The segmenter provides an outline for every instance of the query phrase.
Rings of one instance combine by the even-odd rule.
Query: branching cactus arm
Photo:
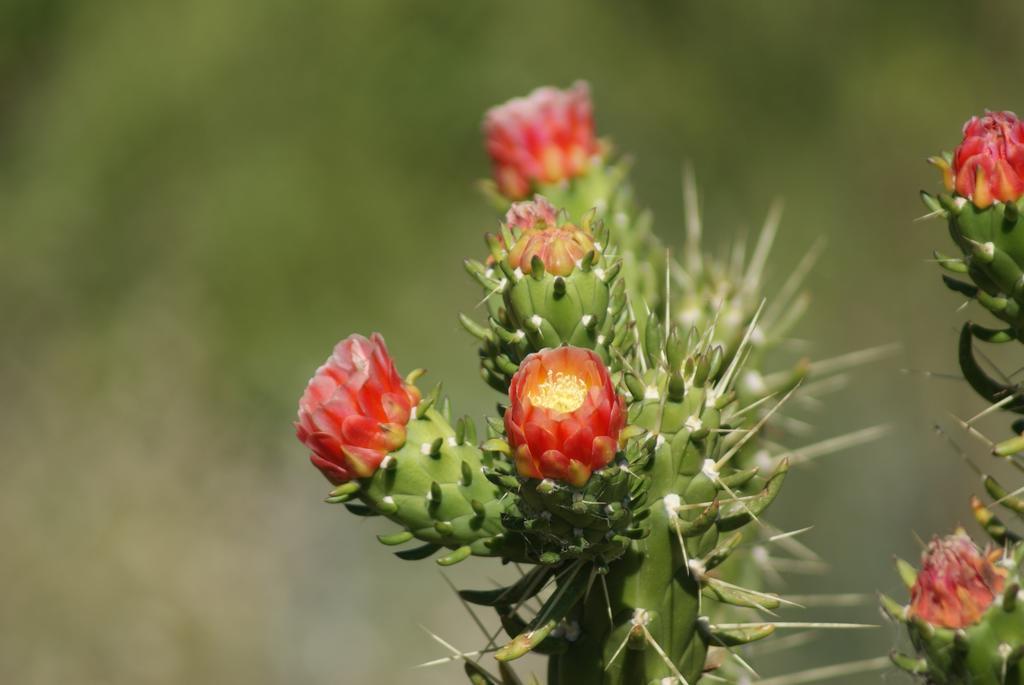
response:
[[[942,279],[949,289],[975,302],[1001,322],[996,329],[967,322],[963,327],[960,340],[959,359],[965,377],[974,389],[987,400],[1016,413],[1024,412],[1024,401],[1020,397],[1020,388],[1003,377],[994,378],[976,358],[974,342],[1003,343],[1024,340],[1024,230],[1022,212],[1024,189],[1024,125],[1012,112],[988,112],[980,117],[974,117],[965,124],[963,140],[954,153],[933,157],[929,161],[941,170],[946,192],[935,195],[921,193],[930,217],[943,217],[948,221],[949,234],[961,254],[955,258],[936,250],[936,260],[947,273]]]
[[[453,429],[439,404],[440,388],[423,399],[410,379],[401,379],[381,337],[352,336],[338,344],[330,358],[317,370],[301,400],[296,429],[298,437],[312,450],[311,460],[335,486],[327,501],[344,504],[358,515],[382,515],[402,526],[398,533],[380,536],[381,543],[393,546],[416,540],[425,544],[398,555],[407,559],[422,558],[447,547],[452,552],[438,560],[443,564],[454,563],[472,554],[520,558],[505,542],[499,489],[484,477],[483,468],[491,463],[477,445],[472,421],[462,418]]]

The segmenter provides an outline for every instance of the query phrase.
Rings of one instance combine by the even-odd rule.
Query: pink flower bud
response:
[[[952,167],[952,179],[953,187],[959,195],[970,199],[979,208],[986,208],[996,200],[1007,202],[1015,201],[1024,195],[1024,124],[1011,112],[987,112],[981,117],[973,117],[964,125],[962,142],[955,152]]]
[[[600,145],[595,136],[589,87],[581,80],[566,90],[549,87],[538,88],[526,97],[515,98],[486,112],[483,125],[488,153],[492,161],[494,178],[501,193],[514,200],[526,197],[537,184],[551,184],[581,175],[587,171],[592,157],[600,151]]]
[[[952,535],[933,539],[922,556],[922,565],[911,591],[910,614],[938,627],[957,629],[977,623],[1004,587],[1004,574],[994,566],[992,554],[982,552],[962,530]]]
[[[338,343],[332,354],[311,379],[299,403],[298,418],[295,423],[296,435],[312,452],[311,461],[335,485],[372,475],[389,452],[397,449],[405,443],[407,425],[413,409],[420,401],[420,393],[415,387],[406,384],[398,373],[381,336],[375,333],[370,339],[355,334]]]

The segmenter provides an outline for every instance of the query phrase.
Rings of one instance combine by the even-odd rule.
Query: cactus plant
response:
[[[552,655],[549,682],[645,683],[662,679],[694,684],[703,672],[709,646],[733,646],[771,634],[771,624],[719,629],[702,614],[702,595],[718,602],[770,608],[780,604],[775,596],[745,590],[718,579],[711,571],[728,557],[743,537],[737,531],[758,517],[779,493],[787,465],[764,479],[756,470],[737,470],[730,461],[754,432],[732,430],[743,414],[733,387],[742,367],[738,356],[722,374],[723,354],[709,336],[685,335],[676,327],[667,333],[651,318],[639,344],[614,375],[595,352],[576,347],[541,348],[529,354],[512,377],[503,421],[491,421],[490,436],[477,447],[466,421],[454,430],[436,391],[398,414],[386,414],[393,403],[403,407],[420,394],[401,382],[380,339],[351,338],[314,377],[301,404],[297,433],[314,451],[314,464],[338,452],[345,460],[354,447],[373,451],[365,468],[325,472],[337,486],[328,499],[364,515],[382,515],[399,524],[400,532],[380,538],[386,544],[423,543],[400,555],[419,559],[445,548],[440,564],[455,563],[473,554],[533,564],[524,581],[498,591],[465,591],[464,600],[494,607],[513,639],[495,654],[503,662],[535,649]],[[517,607],[554,583],[556,588],[533,618],[522,617]],[[757,496],[738,498],[734,490],[756,483]],[[347,374],[336,373],[336,357],[353,370]]]
[[[380,336],[347,338],[313,377],[300,403],[296,434],[312,452],[312,461],[335,486],[326,499],[358,515],[385,517],[399,528],[378,538],[384,545],[415,545],[396,554],[411,561],[434,556],[445,566],[479,555],[524,565],[523,577],[505,588],[461,590],[464,602],[493,608],[508,638],[494,650],[499,674],[462,655],[470,682],[509,685],[519,682],[509,663],[531,651],[548,655],[548,685],[694,683],[721,666],[730,650],[774,633],[771,621],[722,620],[722,606],[768,612],[786,602],[777,595],[734,582],[742,574],[722,575],[722,564],[750,565],[736,551],[751,539],[744,531],[767,525],[760,518],[779,493],[790,464],[780,457],[766,470],[744,458],[760,431],[795,389],[806,367],[749,391],[754,347],[762,345],[760,275],[771,236],[758,248],[750,276],[743,276],[728,321],[719,321],[721,275],[703,262],[693,292],[707,318],[681,321],[673,312],[673,265],[630,204],[623,166],[608,164],[608,146],[594,138],[587,87],[578,84],[568,91],[544,89],[490,111],[484,124],[497,180],[491,187],[506,213],[499,232],[488,237],[489,257],[465,263],[485,292],[486,322],[462,316],[463,325],[480,341],[481,372],[486,382],[504,396],[497,416],[488,417],[482,435],[469,417],[455,421],[439,386],[424,395],[415,387],[419,371],[401,378]]]
[[[509,268],[502,264],[499,254],[542,215],[554,216],[554,207],[566,209],[561,221],[576,220],[600,233],[595,254],[604,257],[629,293],[637,326],[642,329],[648,315],[680,326],[685,331],[713,332],[713,344],[721,346],[726,362],[731,360],[748,330],[753,332],[745,342],[748,357],[736,386],[742,403],[753,405],[789,391],[805,380],[837,380],[840,373],[888,354],[891,345],[862,351],[816,364],[803,357],[788,366],[770,362],[768,354],[781,346],[811,300],[801,284],[821,252],[821,242],[814,244],[790,273],[781,289],[766,300],[763,277],[781,217],[781,203],[770,210],[749,259],[745,259],[746,245],[741,239],[734,244],[727,260],[707,254],[702,245],[703,228],[695,176],[689,167],[684,177],[685,240],[675,255],[652,233],[652,213],[637,210],[624,161],[613,162],[613,144],[596,136],[588,86],[580,81],[565,90],[545,87],[488,110],[484,124],[485,142],[494,170],[494,179],[483,184],[499,209],[506,214],[500,234],[488,239],[492,254],[487,264],[472,260],[466,263],[471,274],[482,284],[488,307],[489,328],[463,316],[463,325],[480,340],[484,377],[503,391],[516,364],[524,356],[523,336],[536,335],[527,324],[515,329],[503,293],[510,289]],[[634,341],[623,334],[619,306],[626,299],[613,296],[613,308],[582,310],[592,339],[582,338],[576,318],[563,325],[562,341],[595,349],[614,365],[616,356]],[[748,467],[773,465],[764,443],[755,437],[737,460]],[[542,159],[576,159],[578,163],[553,166],[545,172]],[[762,419],[764,410],[753,410],[746,415],[748,429]],[[545,301],[543,286],[532,284],[532,302]],[[857,433],[857,440],[874,439],[882,430],[873,429]],[[513,259],[511,266],[529,274],[529,265]],[[516,202],[532,192],[543,194],[533,202]],[[592,151],[590,157],[579,156],[579,149]]]
[[[904,625],[916,654],[892,653],[893,663],[925,682],[940,685],[1008,685],[1024,682],[1024,620],[1019,599],[1024,548],[1020,537],[991,510],[997,505],[1024,521],[1024,502],[990,475],[981,473],[983,485],[995,504],[988,506],[975,496],[970,503],[975,520],[999,547],[982,552],[962,529],[948,537],[934,540],[924,552],[920,572],[899,560],[900,573],[911,592],[911,602],[906,607],[883,595],[881,599],[884,613]],[[982,117],[972,117],[963,127],[963,140],[954,153],[931,158],[930,162],[940,169],[946,192],[937,196],[921,193],[931,217],[942,217],[948,221],[949,233],[962,255],[956,258],[936,251],[937,262],[951,274],[943,277],[948,288],[975,301],[1004,323],[1000,330],[969,323],[962,325],[957,353],[963,374],[973,389],[995,409],[1019,413],[1023,410],[1019,388],[1003,378],[993,379],[976,358],[974,344],[977,340],[993,343],[1024,341],[1019,312],[1024,280],[1024,253],[1020,248],[1024,229],[1020,217],[1020,202],[1024,192],[1024,126],[1012,112],[986,112]],[[1019,437],[989,444],[995,456],[1012,460],[1024,445]],[[975,432],[969,421],[963,425]]]
[[[946,218],[951,238],[962,253],[954,258],[936,250],[936,260],[948,273],[943,276],[944,283],[953,291],[980,305],[1003,323],[1001,328],[991,328],[968,321],[961,328],[958,344],[958,360],[965,379],[980,396],[992,405],[990,410],[1002,410],[1017,414],[1024,413],[1024,400],[1019,386],[1011,381],[1008,375],[997,372],[995,378],[977,358],[975,342],[998,343],[1024,342],[1024,329],[1020,311],[1024,298],[1024,219],[1020,215],[1024,194],[1024,124],[1011,112],[1003,111],[973,117],[963,126],[963,140],[953,153],[932,157],[929,161],[941,170],[946,192],[935,196],[924,191],[922,198],[930,211],[927,216]],[[1013,422],[1017,436],[990,444],[993,455],[1010,459],[1024,448],[1021,423]],[[985,487],[997,502],[1005,506],[1012,504],[1004,489],[993,477],[985,475]],[[992,533],[993,528],[983,521],[984,527]]]
[[[596,138],[588,87],[580,82],[563,91],[547,87],[489,110],[483,129],[495,172],[493,180],[485,184],[497,207],[506,212],[500,232],[487,240],[492,252],[487,262],[469,260],[466,267],[482,287],[489,316],[484,326],[463,315],[463,324],[480,342],[482,374],[492,386],[504,391],[517,364],[530,349],[526,338],[546,331],[549,344],[567,342],[595,349],[615,370],[637,338],[627,333],[625,304],[627,291],[636,328],[644,330],[648,318],[712,336],[711,344],[722,349],[723,361],[714,372],[723,375],[743,342],[745,358],[735,386],[741,406],[752,407],[735,426],[740,431],[756,427],[776,400],[810,378],[824,391],[848,369],[884,355],[892,348],[883,346],[812,364],[806,357],[781,366],[771,353],[781,347],[810,301],[801,284],[821,251],[821,242],[814,244],[790,273],[780,291],[765,304],[764,275],[781,217],[781,203],[772,208],[748,260],[743,240],[736,241],[727,260],[707,254],[702,245],[703,228],[694,173],[688,167],[684,176],[685,240],[677,254],[670,253],[651,232],[651,213],[637,211],[624,162],[612,162],[612,144]],[[517,253],[533,228],[550,226],[557,206],[566,210],[554,223],[575,223],[593,229],[597,269],[588,261],[562,280],[583,282],[583,288],[567,288],[570,295],[557,299],[558,277],[521,278],[533,271]],[[732,460],[739,468],[773,471],[798,440],[779,420],[766,427],[773,440],[764,440],[759,431]],[[756,530],[719,574],[746,587],[771,587],[765,575],[778,576]],[[571,170],[545,176],[538,171],[545,155],[561,160],[579,149],[595,150],[594,154]],[[830,441],[806,454],[825,453],[878,438],[886,427],[873,427]],[[570,315],[560,326],[548,326],[549,317],[534,310],[554,305]],[[533,179],[512,193],[506,180],[512,167],[516,178]],[[605,276],[607,287],[588,285],[589,270]],[[519,305],[508,296],[513,290],[531,292]],[[531,192],[539,193],[532,202],[514,201]],[[737,494],[754,496],[757,492],[738,485]],[[790,540],[793,551],[805,556],[809,553]],[[606,308],[604,290],[611,294],[611,306]],[[817,390],[808,386],[807,397]]]

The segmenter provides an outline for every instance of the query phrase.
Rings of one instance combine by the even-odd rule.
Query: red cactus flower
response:
[[[375,333],[370,339],[355,334],[338,343],[329,359],[316,371],[299,402],[298,419],[295,423],[297,438],[312,450],[311,461],[335,485],[372,475],[389,452],[399,448],[406,442],[406,427],[413,409],[420,402],[420,393],[415,387],[406,384],[398,373],[381,336]]]
[[[608,371],[598,356],[590,350],[571,347],[562,347],[531,354],[525,359],[512,379],[509,391],[509,406],[504,417],[506,432],[519,474],[529,478],[552,478],[579,487],[588,481],[592,471],[608,464],[617,452],[619,436],[625,422],[624,400],[615,391]]]
[[[588,169],[591,158],[601,150],[595,137],[589,88],[585,82],[579,81],[566,90],[549,87],[538,88],[526,97],[513,99],[488,111],[483,124],[487,150],[492,160],[494,176],[500,192],[510,199],[524,198],[537,183],[554,183],[581,175]]]
[[[1011,112],[987,112],[981,117],[973,117],[963,126],[964,139],[954,154],[951,175],[944,162],[938,164],[946,177],[947,186],[951,184],[959,195],[969,198],[979,208],[986,208],[995,201],[1015,201],[1024,195],[1024,124]]]
[[[572,272],[578,262],[589,252],[595,249],[595,243],[588,232],[571,224],[565,224],[561,226],[552,226],[539,231],[527,232],[519,239],[509,252],[509,261],[512,267],[529,270],[534,257],[539,257],[547,271],[557,276],[567,276]]]
[[[958,629],[977,623],[1003,588],[1004,574],[992,564],[999,555],[999,551],[983,554],[963,530],[951,535],[933,540],[922,555],[922,567],[911,590],[910,614],[932,625],[947,628]]]

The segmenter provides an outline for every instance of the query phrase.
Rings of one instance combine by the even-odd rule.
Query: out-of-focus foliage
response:
[[[984,107],[1019,109],[1024,7],[1016,2],[810,0],[691,2],[435,3],[238,0],[159,2],[0,0],[0,455],[0,636],[0,678],[11,683],[221,683],[454,682],[453,667],[408,675],[407,667],[444,654],[416,625],[425,624],[465,650],[481,641],[438,575],[423,564],[405,566],[372,540],[379,523],[360,524],[318,502],[326,488],[290,432],[295,403],[308,376],[338,338],[352,331],[384,333],[403,371],[423,365],[449,389],[458,408],[482,415],[497,398],[477,380],[473,343],[457,329],[455,312],[473,308],[476,291],[461,272],[462,255],[485,253],[480,235],[496,221],[471,184],[488,171],[478,135],[483,109],[546,82],[592,81],[599,130],[636,157],[635,182],[668,243],[681,243],[680,163],[689,158],[699,171],[710,241],[724,245],[736,231],[759,221],[773,196],[785,196],[788,208],[772,272],[779,282],[819,234],[830,246],[811,283],[816,301],[799,334],[818,358],[891,340],[905,344],[904,358],[863,372],[818,414],[818,433],[827,435],[882,421],[896,424],[896,435],[794,474],[773,516],[782,526],[816,525],[806,540],[835,566],[832,574],[793,585],[792,592],[892,590],[887,559],[916,554],[911,529],[926,534],[968,518],[964,496],[974,485],[954,452],[930,430],[949,410],[970,415],[979,405],[960,382],[898,373],[897,366],[955,373],[956,299],[941,290],[927,254],[941,242],[941,224],[917,224],[917,188],[938,183],[921,160],[938,148],[954,146],[961,121]],[[816,654],[838,660],[884,653],[890,635],[879,631],[823,640]],[[871,602],[842,619],[875,621]],[[457,572],[464,582],[486,567],[469,563]],[[787,657],[775,670],[799,669],[803,657]]]

